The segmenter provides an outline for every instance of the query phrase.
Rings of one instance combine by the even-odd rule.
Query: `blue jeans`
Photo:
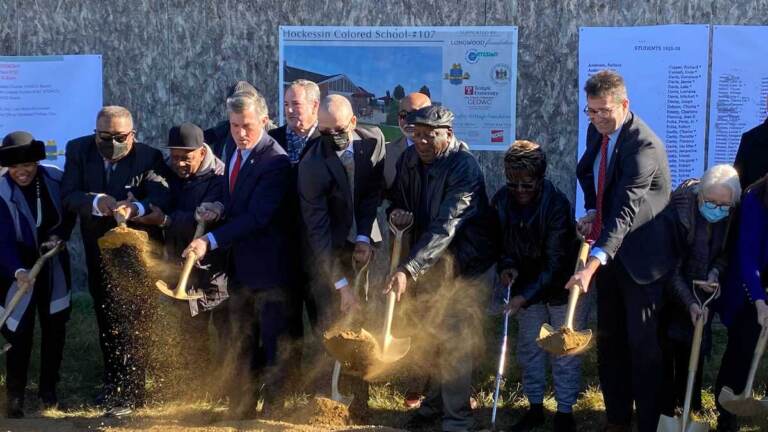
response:
[[[520,310],[517,314],[518,326],[517,351],[517,361],[522,370],[523,390],[530,404],[539,404],[543,403],[547,379],[546,373],[547,363],[551,364],[557,408],[558,412],[568,413],[572,412],[572,406],[576,403],[581,385],[581,367],[582,359],[580,355],[568,356],[554,356],[541,349],[536,342],[542,324],[548,323],[557,330],[564,325],[567,305],[550,306],[542,303],[537,303]],[[589,309],[589,297],[582,297],[577,306],[573,324],[575,329],[580,330],[585,327]]]

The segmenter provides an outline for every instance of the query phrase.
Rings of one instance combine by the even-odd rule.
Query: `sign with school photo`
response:
[[[456,116],[454,127],[456,136],[469,144],[473,150],[505,150],[515,137],[517,57],[517,27],[352,27],[280,26],[279,83],[283,89],[295,79],[307,79],[319,84],[322,95],[341,94],[350,99],[359,122],[378,125],[390,142],[401,134],[397,123],[398,101],[410,92],[426,93],[435,104],[441,104],[452,110]]]

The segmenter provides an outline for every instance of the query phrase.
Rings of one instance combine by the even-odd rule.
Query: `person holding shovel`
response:
[[[546,374],[547,363],[551,362],[558,411],[554,418],[554,432],[576,431],[572,410],[580,390],[581,372],[581,355],[556,356],[547,354],[536,342],[542,324],[547,323],[558,329],[565,324],[568,293],[561,288],[568,279],[576,259],[579,246],[570,203],[565,195],[545,177],[547,163],[545,154],[538,144],[528,141],[515,141],[506,152],[504,159],[507,184],[496,193],[491,202],[496,213],[501,231],[502,250],[497,265],[502,285],[512,287],[508,310],[518,318],[517,361],[522,370],[523,390],[531,406],[521,420],[506,430],[520,432],[532,430],[544,423],[543,399],[547,381]],[[583,300],[577,310],[574,326],[584,328],[588,309]]]
[[[656,432],[660,414],[662,385],[662,357],[659,339],[659,316],[665,283],[677,258],[671,248],[658,248],[650,239],[664,238],[663,226],[656,217],[667,205],[670,193],[670,172],[664,144],[644,121],[631,110],[624,79],[615,71],[603,70],[590,77],[585,86],[587,105],[584,110],[590,121],[586,139],[586,149],[577,166],[577,176],[584,195],[586,215],[577,221],[580,232],[595,243],[584,268],[574,273],[565,288],[577,287],[587,293],[594,275],[597,291],[598,333],[598,370],[606,407],[607,424],[605,430],[611,432],[629,431],[635,404],[640,432]]]
[[[669,218],[674,235],[669,237],[675,244],[679,258],[668,286],[672,299],[662,312],[662,317],[665,391],[663,397],[662,414],[674,418],[675,408],[683,406],[694,327],[697,319],[703,312],[692,290],[696,290],[699,300],[710,296],[720,281],[720,275],[724,275],[727,263],[727,243],[734,213],[733,209],[740,199],[741,189],[737,172],[731,165],[716,165],[707,170],[700,179],[691,179],[684,182],[672,193],[669,206],[661,216]],[[692,393],[691,406],[693,410],[701,410],[701,382],[703,359],[701,355]],[[706,313],[702,352],[707,353],[711,346],[711,321]],[[707,281],[709,285],[692,286],[694,281]]]
[[[440,419],[444,431],[465,431],[475,427],[470,404],[471,380],[475,354],[472,342],[477,339],[480,330],[478,306],[475,301],[477,279],[490,268],[496,255],[496,243],[493,236],[493,214],[487,199],[484,178],[478,163],[466,144],[453,135],[454,114],[444,106],[428,106],[410,113],[406,123],[414,125],[413,146],[406,148],[398,162],[396,179],[387,194],[392,205],[390,214],[393,224],[400,228],[413,224],[408,254],[402,259],[390,279],[386,291],[394,291],[399,301],[405,295],[409,295],[413,314],[418,316],[419,330],[426,343],[419,355],[429,360],[426,373],[429,377],[425,399],[405,427],[409,430],[430,425]]]
[[[728,330],[728,341],[716,381],[715,396],[720,395],[724,386],[732,389],[734,394],[740,394],[745,388],[754,350],[762,329],[768,327],[768,312],[765,269],[768,264],[768,185],[768,176],[765,176],[748,188],[741,201],[737,239],[732,249],[727,273],[724,279],[722,295],[719,304],[719,311],[721,320]],[[718,431],[738,431],[738,424],[736,417],[722,407],[718,397]],[[720,208],[721,213],[726,208]]]
[[[75,222],[74,215],[64,210],[61,203],[60,183],[63,174],[58,168],[38,163],[46,157],[44,143],[34,139],[31,134],[19,131],[5,136],[0,147],[0,165],[8,169],[0,178],[0,305],[5,313],[13,296],[21,290],[27,290],[13,309],[2,327],[2,334],[11,345],[6,357],[7,418],[20,418],[24,416],[24,398],[33,343],[35,320],[38,313],[41,327],[40,372],[38,395],[44,409],[54,407],[59,403],[56,391],[65,340],[65,325],[69,318],[70,306],[69,261],[65,250],[48,260],[36,277],[30,271],[41,253],[56,247],[68,239]]]

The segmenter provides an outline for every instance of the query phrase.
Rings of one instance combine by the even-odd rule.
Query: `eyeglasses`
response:
[[[590,106],[585,106],[583,111],[587,116],[592,117],[597,117],[595,116],[604,117],[609,117],[613,112],[616,108],[601,108],[596,110],[589,107]]]
[[[718,209],[719,210],[724,211],[729,210],[733,206],[730,204],[719,204],[715,202],[711,201],[707,201],[705,200],[703,204],[705,208],[712,210]]]
[[[128,138],[134,131],[132,130],[127,132],[121,133],[113,133],[105,131],[101,131],[95,130],[96,133],[99,139],[103,141],[111,141],[113,140],[121,143],[125,142]]]
[[[319,130],[320,134],[325,135],[339,135],[347,132],[353,120],[349,120],[351,121],[345,127],[328,130],[329,129]]]
[[[537,186],[539,182],[508,182],[507,185],[508,188],[514,190],[526,191],[530,191],[534,190]]]
[[[401,110],[400,112],[399,110],[398,117],[401,119],[405,119],[410,112],[405,110]]]

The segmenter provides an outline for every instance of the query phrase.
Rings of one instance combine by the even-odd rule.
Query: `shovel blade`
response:
[[[165,295],[175,299],[182,300],[195,300],[203,297],[200,293],[189,294],[185,292],[181,291],[175,291],[170,289],[164,281],[158,280],[155,285],[158,290]]]
[[[411,338],[392,338],[391,341],[386,350],[382,350],[379,360],[384,363],[392,363],[401,359],[407,355],[411,347]]]
[[[689,420],[685,426],[683,431],[683,420],[678,416],[670,417],[662,415],[659,420],[657,432],[709,432],[710,430],[708,425],[697,421]]]
[[[756,399],[751,395],[737,395],[728,387],[724,387],[719,395],[718,400],[724,409],[735,415],[742,417],[752,417],[768,413],[768,400],[762,400]]]
[[[542,325],[537,343],[544,350],[555,355],[574,355],[582,352],[589,347],[592,337],[592,331],[588,329],[580,331],[575,331],[567,329],[556,330],[548,324]]]
[[[339,361],[335,361],[332,377],[331,388],[331,399],[337,402],[341,403],[347,407],[350,406],[354,398],[354,396],[345,395],[340,392],[338,388],[338,384],[340,376],[341,367],[341,363]]]

